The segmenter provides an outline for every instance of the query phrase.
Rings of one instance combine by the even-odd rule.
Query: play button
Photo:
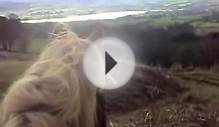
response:
[[[113,89],[118,88],[124,85],[129,81],[132,76],[134,72],[135,66],[135,60],[134,55],[131,49],[126,43],[119,39],[115,38],[111,38],[107,37],[109,38],[103,38],[92,43],[93,44],[89,47],[85,53],[83,60],[83,68],[86,76],[89,81],[96,86],[103,89]]]
[[[107,74],[117,63],[106,51],[105,54],[105,74]]]

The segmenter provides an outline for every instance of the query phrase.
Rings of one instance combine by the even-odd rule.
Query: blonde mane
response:
[[[88,45],[88,41],[81,39],[75,34],[66,29],[53,39],[53,40],[45,49],[38,59],[24,74],[19,80],[13,83],[5,97],[2,102],[2,111],[1,115],[2,119],[1,121],[2,127],[19,127],[23,126],[34,127],[69,127],[67,126],[76,127],[94,127],[96,118],[96,88],[88,83],[83,76],[82,72],[81,65],[82,58],[84,51]]]

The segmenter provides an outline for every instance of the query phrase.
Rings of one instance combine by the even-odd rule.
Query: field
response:
[[[109,127],[167,127],[171,126],[178,127],[218,127],[219,125],[219,77],[219,73],[217,72],[206,70],[196,70],[189,72],[173,72],[182,85],[190,89],[184,94],[172,100],[165,99],[157,104],[156,103],[140,109],[131,113],[123,114],[109,115],[110,122],[109,123]],[[1,96],[3,96],[5,91],[9,85],[11,83],[20,77],[25,70],[33,62],[13,61],[6,61],[0,63],[0,80],[1,84],[0,88]],[[201,79],[203,75],[205,79]],[[211,79],[215,79],[212,83]],[[207,74],[210,77],[206,77]]]
[[[121,114],[111,115],[108,116],[109,120],[108,126],[111,127],[174,127],[219,127],[219,73],[216,68],[210,70],[198,69],[189,70],[183,69],[179,70],[171,69],[169,70],[174,77],[179,81],[182,86],[189,88],[187,92],[173,99],[164,99],[158,103],[153,103],[147,107],[141,108],[136,111],[125,114]],[[11,83],[20,77],[25,70],[25,69],[29,67],[33,61],[22,61],[9,60],[0,62],[0,88],[1,96],[3,96],[5,91]],[[33,41],[30,50],[36,53],[40,53],[47,42],[45,39],[38,39]]]
[[[5,90],[8,88],[9,84],[10,84],[17,80],[23,73],[33,62],[32,60],[28,61],[19,60],[15,60],[11,59],[13,60],[9,60],[1,61],[0,64],[0,96],[2,96]],[[31,43],[30,49],[29,50],[34,54],[39,54],[43,49],[46,45],[47,43],[47,39],[34,39]]]

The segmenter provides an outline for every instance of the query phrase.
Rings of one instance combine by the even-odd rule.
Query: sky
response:
[[[90,2],[105,1],[109,1],[111,2],[116,1],[114,2],[118,1],[122,1],[125,2],[126,1],[135,3],[137,1],[141,1],[154,2],[161,1],[159,0],[0,0],[1,1],[5,1],[20,2],[38,2],[53,1],[59,1],[74,2]]]
[[[63,4],[72,4],[85,5],[83,4],[90,5],[120,5],[125,4],[125,5],[127,4],[132,5],[141,3],[139,4],[142,4],[144,2],[148,2],[152,3],[151,2],[155,3],[161,1],[165,1],[163,0],[0,0],[1,3],[1,1],[14,2],[28,2],[32,3],[32,2],[41,4],[40,3],[44,4],[43,3],[60,4],[60,3]]]

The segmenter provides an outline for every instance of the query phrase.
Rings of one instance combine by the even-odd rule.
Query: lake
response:
[[[35,20],[31,20],[21,21],[24,23],[36,23],[53,22],[66,22],[79,21],[96,20],[101,20],[114,19],[127,16],[134,15],[138,15],[146,13],[148,11],[121,11],[119,12],[110,12],[94,14],[85,15],[75,16],[71,16],[63,18],[57,18],[45,19]]]

